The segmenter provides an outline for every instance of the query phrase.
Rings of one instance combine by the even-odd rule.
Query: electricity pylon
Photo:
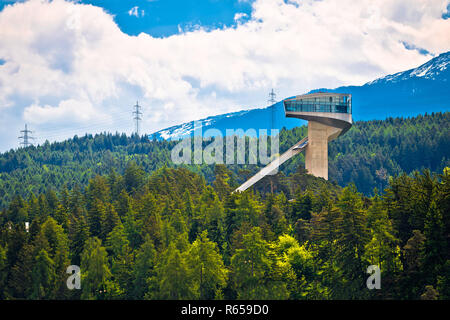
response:
[[[28,140],[34,140],[35,138],[31,136],[28,135],[33,132],[27,129],[27,124],[25,124],[25,129],[20,131],[20,132],[24,134],[18,138],[23,140],[24,141],[19,143],[25,147],[29,147],[27,146],[34,145]]]
[[[275,99],[276,95],[274,92],[273,88],[269,94],[269,98],[268,102],[272,109],[271,110],[271,129],[275,129],[275,105],[274,105],[276,101]]]
[[[135,107],[134,105],[135,110],[133,112],[135,123],[135,132],[139,137],[139,121],[142,120],[140,116],[142,115],[142,114],[141,110],[140,112],[141,106],[138,105],[138,101],[137,100]]]

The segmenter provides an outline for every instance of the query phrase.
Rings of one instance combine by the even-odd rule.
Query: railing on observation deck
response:
[[[342,113],[351,113],[351,100],[346,96],[329,96],[325,97],[308,98],[300,99],[285,100],[283,101],[286,112],[319,112]]]

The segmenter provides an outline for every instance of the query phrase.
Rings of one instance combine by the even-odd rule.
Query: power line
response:
[[[23,142],[18,143],[22,145],[25,147],[25,148],[31,145],[34,145],[28,140],[34,140],[35,138],[28,135],[33,132],[27,129],[27,124],[25,124],[25,129],[20,131],[20,132],[24,134],[18,138],[21,139],[23,139]]]
[[[87,125],[75,126],[71,126],[71,128],[82,128],[88,126],[94,126],[98,124],[107,124],[113,122],[117,120],[121,120],[130,119],[127,117],[125,117],[125,115],[129,115],[129,111],[118,111],[120,112],[110,113],[109,111],[107,115],[96,115],[94,121]],[[60,131],[62,130],[66,132],[67,128],[65,128],[60,124],[57,125],[51,126],[45,126],[45,132]],[[120,116],[118,117],[115,116]]]
[[[115,123],[119,121],[122,123],[126,123],[123,120],[129,119],[129,116],[125,117],[121,117],[107,120],[106,119],[100,122],[94,122],[86,125],[80,126],[75,126],[68,129],[66,128],[64,129],[62,128],[58,130],[53,130],[47,131],[46,129],[46,133],[50,133],[50,135],[46,135],[46,137],[50,137],[59,136],[63,135],[67,133],[74,133],[81,130],[86,129],[93,128],[97,128],[100,126],[107,126],[111,124],[111,123]]]
[[[138,105],[138,103],[137,101],[135,107],[134,105],[135,110],[133,112],[135,123],[135,131],[138,136],[139,136],[139,121],[142,120],[140,116],[141,114],[142,116],[142,112],[140,112],[141,106]]]
[[[275,110],[275,105],[276,101],[275,99],[276,95],[273,89],[273,87],[271,91],[269,94],[269,98],[268,102],[272,109],[271,110],[271,128],[274,129],[275,129],[275,115],[276,117]]]
[[[83,129],[97,128],[103,126],[108,126],[112,124],[117,122],[125,124],[127,122],[126,119],[130,118],[124,114],[130,113],[123,111],[121,112],[112,113],[107,116],[103,116],[97,117],[99,121],[95,121],[88,124],[76,126],[72,126],[69,128],[64,128],[59,125],[58,126],[50,127],[46,126],[44,132],[45,130],[45,135],[41,137],[37,137],[43,142],[46,140],[57,137],[61,137],[69,135],[80,134],[84,134],[79,131],[83,131]],[[118,117],[109,117],[111,116],[120,116]]]
[[[40,141],[51,140],[69,135],[82,134],[80,131],[84,131],[85,129],[96,128],[100,126],[108,126],[112,123],[117,123],[117,122],[125,124],[128,117],[124,115],[129,112],[123,111],[114,112],[104,116],[98,115],[96,121],[83,125],[73,126],[69,128],[58,125],[51,127],[46,126],[40,137],[36,138],[29,135],[32,133],[36,134],[35,131],[28,130],[27,125],[25,126],[25,130],[21,130],[22,135],[18,138],[23,140],[19,143],[25,147],[26,147],[34,144],[30,140]],[[143,114],[141,111],[142,106],[139,106],[138,101],[134,107],[133,115],[134,115],[133,119],[135,122],[135,131],[138,135],[140,131],[140,121]]]

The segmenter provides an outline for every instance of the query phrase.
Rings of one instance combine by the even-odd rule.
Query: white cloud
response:
[[[247,18],[249,16],[245,13],[236,13],[234,17],[234,19],[236,22],[240,22],[243,19]]]
[[[128,15],[132,16],[139,17],[138,6],[136,6],[132,8],[128,11]]]
[[[130,36],[121,32],[111,16],[98,7],[60,0],[49,1],[31,0],[6,7],[0,14],[0,58],[6,62],[0,66],[0,112],[13,121],[1,121],[0,134],[4,134],[0,144],[0,150],[12,146],[19,126],[30,120],[45,136],[46,127],[63,120],[67,123],[65,130],[70,130],[70,119],[76,124],[106,123],[115,114],[126,114],[137,98],[144,107],[144,128],[149,132],[182,122],[220,113],[265,105],[267,93],[273,86],[281,98],[321,87],[333,87],[349,84],[361,84],[388,73],[398,72],[418,65],[432,57],[404,47],[404,42],[436,54],[450,50],[450,20],[440,19],[449,1],[441,0],[363,0],[356,2],[352,0],[289,0],[255,0],[251,17],[235,16],[239,24],[233,28],[222,28],[209,31],[199,28],[161,39],[142,33],[138,36]],[[132,131],[131,115],[114,120],[114,128],[103,126],[97,130]],[[136,7],[130,10],[129,15],[139,16],[140,10]]]
[[[93,117],[95,113],[95,109],[89,100],[78,100],[71,99],[67,100],[63,100],[59,102],[58,106],[55,107],[48,105],[41,106],[36,104],[29,105],[24,111],[24,119],[27,123],[38,124],[42,122],[42,119],[45,119],[45,122],[58,122],[67,125],[78,123],[88,120]]]
[[[132,8],[128,11],[128,15],[138,17],[136,18],[143,17],[145,16],[145,10],[139,10],[139,8],[140,7],[136,6]]]

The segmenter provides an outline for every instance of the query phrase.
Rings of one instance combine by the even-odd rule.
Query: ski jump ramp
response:
[[[272,173],[285,162],[294,156],[305,150],[305,164],[306,170],[311,174],[328,180],[328,143],[343,134],[351,128],[352,124],[352,114],[351,95],[342,93],[318,92],[285,99],[283,102],[286,117],[292,117],[302,119],[308,121],[308,136],[299,141],[284,153],[262,169],[239,187],[233,192],[242,192],[249,188],[266,176]]]

